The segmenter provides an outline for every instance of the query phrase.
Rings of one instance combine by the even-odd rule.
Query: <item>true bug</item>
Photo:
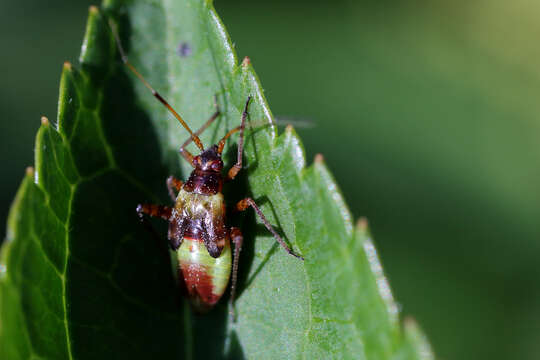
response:
[[[185,183],[173,176],[169,177],[166,182],[171,199],[175,202],[174,207],[150,204],[138,204],[136,211],[142,221],[145,214],[152,217],[161,217],[169,222],[168,238],[171,249],[176,251],[179,267],[179,282],[183,282],[193,306],[198,312],[206,312],[217,303],[225,291],[232,273],[230,303],[234,300],[237,283],[238,261],[243,239],[240,229],[235,227],[227,227],[226,223],[224,199],[221,190],[225,180],[233,180],[242,168],[243,138],[248,109],[251,97],[247,98],[241,117],[241,125],[231,130],[216,144],[205,149],[198,136],[220,115],[219,108],[201,128],[194,133],[183,119],[161,95],[156,91],[151,86],[129,61],[123,49],[114,23],[109,21],[122,61],[144,84],[152,93],[174,116],[191,135],[180,148],[180,153],[194,169]],[[253,199],[248,197],[238,202],[235,209],[242,212],[251,206],[281,246],[291,255],[303,260],[303,258],[292,251],[268,221]],[[235,132],[239,132],[237,160],[224,178],[221,172],[223,168],[222,153],[226,140]],[[202,152],[194,157],[185,147],[193,141]],[[234,254],[231,254],[230,239],[234,244]]]

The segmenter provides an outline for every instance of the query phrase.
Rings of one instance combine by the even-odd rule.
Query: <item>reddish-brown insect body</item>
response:
[[[174,207],[149,204],[141,204],[137,206],[137,212],[142,220],[144,215],[163,218],[169,222],[168,238],[170,246],[177,254],[179,280],[183,285],[195,309],[201,312],[211,309],[219,300],[225,291],[232,274],[231,295],[231,303],[234,299],[237,282],[238,261],[243,239],[240,229],[227,226],[225,204],[222,192],[224,181],[234,179],[242,167],[243,143],[243,135],[251,97],[247,98],[241,118],[241,125],[231,130],[216,144],[205,149],[198,136],[221,114],[217,109],[206,123],[194,133],[176,111],[154,90],[128,61],[119,40],[114,24],[110,22],[112,31],[124,63],[145,85],[152,93],[178,120],[192,136],[181,146],[180,153],[194,169],[185,183],[172,176],[167,179],[167,186],[171,197],[175,204]],[[249,207],[253,208],[266,227],[285,250],[290,254],[303,260],[303,258],[293,253],[267,220],[262,212],[251,198],[245,198],[237,203],[235,209],[243,212]],[[224,177],[222,173],[223,168],[222,153],[226,140],[235,132],[239,132],[237,160]],[[194,157],[185,147],[193,141],[202,152]],[[231,240],[234,244],[234,254],[231,248]]]

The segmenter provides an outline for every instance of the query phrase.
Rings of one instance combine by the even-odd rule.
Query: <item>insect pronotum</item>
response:
[[[179,282],[183,284],[193,307],[200,312],[206,312],[217,303],[225,291],[232,274],[230,302],[233,305],[237,284],[238,262],[243,240],[243,236],[240,228],[226,226],[225,205],[222,189],[224,181],[233,180],[242,168],[243,142],[244,130],[251,96],[247,97],[241,118],[241,125],[232,129],[215,145],[205,148],[198,136],[220,115],[219,108],[201,128],[194,133],[182,118],[162,96],[156,91],[151,86],[129,61],[123,49],[114,23],[109,19],[110,26],[123,62],[142,82],[153,94],[175,117],[191,135],[181,146],[180,153],[194,169],[185,183],[173,176],[169,177],[166,182],[171,199],[175,203],[174,207],[150,204],[138,204],[136,211],[142,221],[145,215],[161,218],[169,222],[168,238],[171,249],[177,253]],[[252,198],[248,197],[238,202],[234,208],[239,211],[245,211],[249,206],[253,209],[276,240],[289,254],[303,260],[301,256],[294,253],[274,229]],[[227,138],[239,131],[237,160],[224,177],[222,173],[223,165],[222,154]],[[193,156],[185,147],[193,141],[201,151],[199,155]],[[231,250],[231,239],[234,244],[234,255]]]

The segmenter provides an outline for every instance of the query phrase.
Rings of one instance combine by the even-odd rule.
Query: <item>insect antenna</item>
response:
[[[274,118],[276,125],[280,126],[284,126],[291,125],[295,128],[310,129],[317,127],[317,123],[312,119],[302,117],[288,116],[277,116]]]
[[[218,145],[218,151],[217,149],[218,154],[221,154],[222,152],[227,139],[233,134],[241,130],[241,126],[238,126],[238,127],[231,129],[220,141]]]
[[[214,106],[216,110],[212,115],[195,133],[196,136],[198,136],[212,124],[220,114],[220,111],[218,107],[217,102],[216,96],[214,96]],[[193,137],[190,137],[182,144],[181,149],[183,149],[189,145],[193,140]]]
[[[187,124],[182,118],[162,96],[155,90],[135,68],[128,60],[128,59],[121,44],[120,38],[117,30],[116,25],[110,18],[109,20],[109,24],[119,52],[121,56],[123,62],[129,69],[133,73],[138,77],[141,81],[162,104],[169,110],[188,132],[190,133],[192,141],[194,142],[201,151],[204,150],[204,146],[199,138],[190,128]]]
[[[240,138],[238,144],[238,160],[241,165],[241,161],[243,149],[243,135],[245,127],[245,123],[247,116],[247,111],[249,104],[251,100],[251,95],[248,97],[243,110],[241,120],[241,125],[237,127],[230,130],[220,141],[218,145],[218,154],[222,153],[226,140],[233,134],[240,131]]]

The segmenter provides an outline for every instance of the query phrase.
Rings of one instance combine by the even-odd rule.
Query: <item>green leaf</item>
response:
[[[248,60],[239,65],[230,40],[210,1],[105,0],[101,10],[91,8],[78,70],[66,63],[62,74],[57,125],[44,121],[37,135],[35,175],[30,172],[24,179],[10,213],[6,243],[3,248],[0,287],[0,359],[39,358],[66,359],[127,358],[298,358],[429,359],[433,357],[420,332],[412,325],[400,328],[398,312],[364,221],[353,229],[351,217],[332,177],[320,156],[307,168],[301,143],[291,126],[279,137],[259,82]],[[146,79],[176,108],[194,129],[201,125],[212,113],[215,94],[223,116],[201,137],[207,146],[238,124],[247,95],[253,95],[246,141],[243,176],[228,186],[227,197],[235,201],[250,193],[270,220],[305,261],[288,256],[250,213],[244,219],[245,244],[240,260],[240,287],[236,303],[237,323],[230,322],[225,298],[209,315],[193,315],[185,301],[180,305],[164,239],[157,242],[137,219],[134,209],[140,201],[167,202],[164,179],[170,173],[187,175],[189,169],[176,152],[188,134],[121,63],[106,21],[109,16],[117,23],[130,60]],[[233,164],[236,147],[231,141],[225,154],[226,164]]]

